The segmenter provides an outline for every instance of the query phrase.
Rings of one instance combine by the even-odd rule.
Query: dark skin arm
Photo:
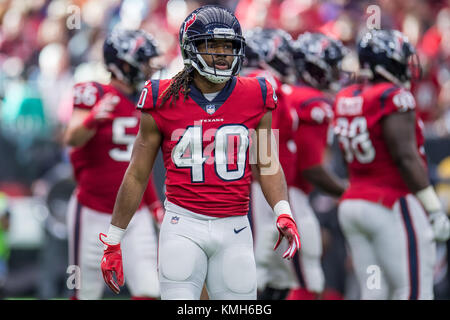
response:
[[[257,158],[257,170],[259,182],[263,193],[269,205],[273,208],[280,200],[288,200],[288,195],[287,186],[284,173],[278,159],[277,148],[272,143],[271,139],[266,138],[263,136],[271,137],[272,133],[271,131],[272,117],[271,112],[267,112],[261,120],[256,130],[258,146],[261,149],[260,142],[267,141],[266,148],[267,152],[263,149],[262,153],[258,149]]]
[[[322,164],[303,170],[302,173],[303,177],[316,187],[329,194],[336,197],[340,197],[345,191],[345,186],[341,183],[339,178],[335,175],[324,168]]]
[[[162,141],[162,136],[157,127],[156,123],[150,114],[142,113],[139,131],[134,144],[130,163],[124,177],[121,185],[119,189],[114,208],[112,217],[111,224],[122,229],[126,229],[131,219],[138,208],[147,185],[154,163]]]
[[[336,197],[340,197],[345,192],[345,186],[339,178],[324,167],[323,162],[323,154],[327,147],[328,124],[316,124],[306,123],[300,125],[296,133],[295,140],[301,151],[299,155],[297,166],[304,178],[309,182],[320,189],[324,192]],[[307,163],[303,162],[303,157],[308,155],[317,160],[314,162],[307,161]]]
[[[427,172],[417,148],[415,128],[415,114],[412,110],[404,113],[397,113],[389,115],[382,120],[382,125],[383,135],[389,151],[395,163],[399,169],[401,176],[411,192],[416,193],[430,185]]]

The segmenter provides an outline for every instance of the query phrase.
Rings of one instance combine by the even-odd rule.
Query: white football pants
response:
[[[76,293],[76,298],[82,300],[94,300],[101,299],[105,285],[100,266],[103,254],[104,246],[99,239],[99,233],[107,234],[111,219],[111,214],[103,213],[94,210],[80,204],[73,194],[69,204],[67,220],[69,235],[69,265],[79,267],[79,276]],[[132,297],[160,297],[157,267],[157,237],[151,214],[145,207],[135,213],[126,231],[121,244],[125,284],[128,288]]]
[[[165,200],[165,207],[166,211],[160,231],[158,268],[160,280],[161,296],[162,300],[199,300],[205,280],[208,294],[211,300],[236,300],[240,299],[251,300],[256,300],[256,270],[254,258],[252,234],[247,216],[235,216],[223,218],[216,218],[194,213]]]
[[[433,239],[433,232],[425,212],[418,200],[412,194],[398,200],[391,210],[379,204],[362,200],[344,200],[340,205],[338,211],[339,222],[349,245],[356,275],[358,279],[362,299],[393,299],[397,300],[410,299],[433,299],[433,271],[435,260],[435,243]]]

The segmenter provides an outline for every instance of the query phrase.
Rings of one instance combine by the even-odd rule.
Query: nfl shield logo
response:
[[[177,224],[179,220],[179,217],[177,216],[173,216],[171,219],[170,223],[173,224]]]
[[[211,105],[207,105],[206,108],[206,112],[211,115],[212,114],[216,111],[216,106],[213,104],[209,104]]]

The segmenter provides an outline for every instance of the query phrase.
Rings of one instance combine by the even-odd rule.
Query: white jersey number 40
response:
[[[249,133],[247,128],[242,125],[224,125],[217,130],[215,134],[214,149],[214,163],[217,176],[226,181],[232,181],[241,179],[244,176],[247,157],[247,151],[249,144]],[[172,151],[172,160],[177,168],[189,168],[191,171],[191,181],[194,183],[201,183],[205,181],[204,172],[204,166],[207,159],[204,155],[203,146],[202,126],[190,126],[185,131],[181,138]],[[229,145],[228,136],[238,136],[236,168],[231,171],[228,166]],[[185,156],[188,149],[190,153],[189,156]],[[234,152],[232,149],[230,152]]]

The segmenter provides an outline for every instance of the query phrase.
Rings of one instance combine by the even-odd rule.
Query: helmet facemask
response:
[[[241,68],[244,55],[245,41],[243,37],[238,35],[235,35],[233,29],[223,29],[227,33],[222,33],[206,34],[194,36],[189,39],[184,39],[182,47],[183,57],[185,65],[190,65],[201,75],[213,83],[223,83],[227,81],[232,77],[238,74]],[[211,43],[217,41],[232,42],[232,53],[221,53],[211,52],[210,49]],[[224,70],[216,68],[216,61],[224,59],[231,66]],[[203,56],[210,56],[212,60],[212,65],[208,65]],[[205,50],[200,51],[199,48],[203,42],[205,45]],[[232,56],[233,60],[230,64],[228,60],[223,58]]]

